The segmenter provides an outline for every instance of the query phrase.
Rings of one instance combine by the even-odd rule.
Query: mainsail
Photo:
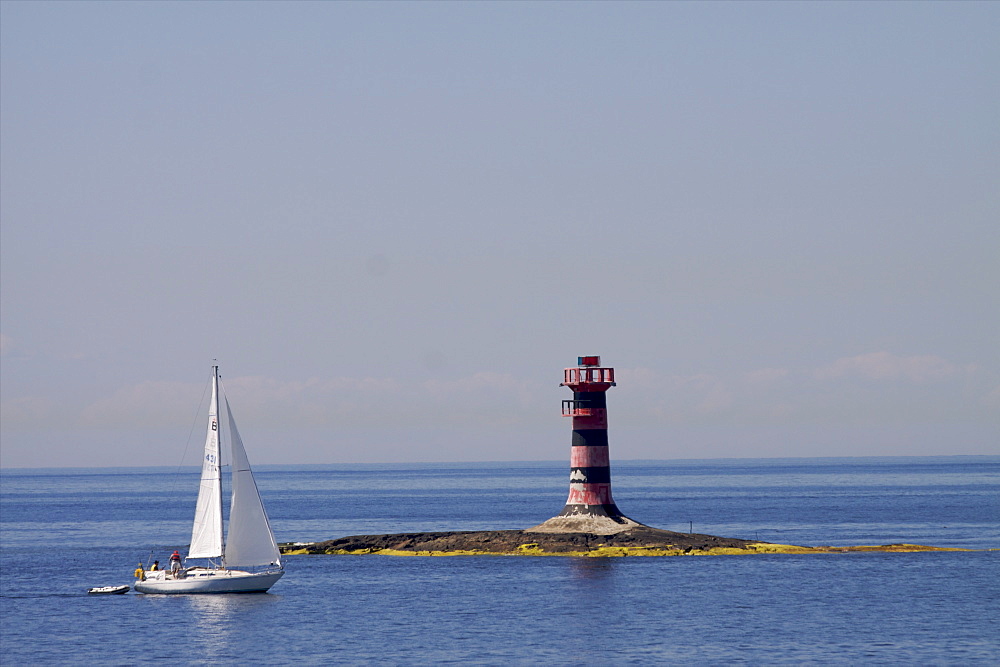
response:
[[[188,558],[219,558],[223,553],[223,528],[220,441],[218,414],[218,370],[215,366],[212,385],[212,394],[209,412],[209,420],[203,460],[203,466]]]
[[[248,567],[267,565],[280,565],[280,554],[254,479],[247,456],[227,399],[226,408],[228,414],[232,455],[232,494],[227,542],[225,548],[225,563],[227,567],[239,566]]]

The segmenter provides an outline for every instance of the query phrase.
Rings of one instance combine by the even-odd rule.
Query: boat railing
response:
[[[236,570],[253,574],[263,574],[283,571],[283,566],[279,563],[272,563],[264,565],[254,565],[250,566],[234,565],[227,565],[227,569]]]

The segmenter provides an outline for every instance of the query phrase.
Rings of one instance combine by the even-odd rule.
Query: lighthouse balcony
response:
[[[615,386],[614,368],[606,367],[575,367],[564,369],[564,381],[561,385],[572,387],[578,385],[596,385]]]
[[[562,400],[562,416],[579,417],[590,416],[594,416],[598,413],[597,409],[589,407],[590,401],[566,400]]]

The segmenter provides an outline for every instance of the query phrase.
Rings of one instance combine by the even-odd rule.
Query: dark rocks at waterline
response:
[[[409,552],[438,552],[519,553],[524,545],[532,545],[545,552],[554,553],[586,552],[598,549],[619,547],[668,549],[686,551],[701,551],[720,548],[745,549],[756,541],[699,534],[680,533],[642,526],[613,534],[569,533],[541,533],[518,530],[429,532],[352,536],[308,544],[282,544],[282,553],[313,554],[344,553],[348,552],[371,553],[386,550]]]

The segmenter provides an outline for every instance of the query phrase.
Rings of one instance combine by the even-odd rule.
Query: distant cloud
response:
[[[995,387],[981,399],[982,404],[989,408],[1000,409],[1000,386]]]
[[[485,371],[453,380],[445,380],[435,379],[426,381],[422,386],[432,395],[451,398],[461,395],[466,395],[471,392],[479,392],[502,393],[506,395],[519,396],[523,397],[529,390],[529,383],[518,380],[509,374]]]
[[[650,368],[642,367],[636,368],[622,368],[616,369],[616,379],[623,384],[641,389],[644,389],[656,386],[661,380],[663,374]]]
[[[655,419],[677,424],[739,418],[759,420],[785,417],[791,409],[788,403],[781,400],[780,388],[794,376],[788,369],[768,367],[731,375],[706,373],[697,373],[689,375],[669,375],[647,368],[622,369],[616,373],[623,392],[628,392],[629,403],[616,410],[632,410],[637,414],[647,414]]]
[[[885,380],[904,379],[916,382],[927,382],[941,380],[967,370],[939,357],[930,355],[901,357],[882,351],[855,356],[842,358],[827,366],[817,369],[814,374],[817,379],[863,378],[878,381]]]
[[[340,376],[326,379],[312,378],[305,380],[284,381],[258,376],[244,376],[224,380],[223,385],[230,390],[233,395],[240,395],[241,402],[258,403],[284,403],[308,399],[310,395],[340,395],[351,396],[359,394],[381,394],[398,391],[400,384],[397,380],[385,378],[354,378]]]
[[[258,376],[225,378],[223,386],[241,423],[300,426],[437,424],[444,426],[457,423],[510,423],[539,403],[533,395],[532,385],[509,374],[480,372],[451,380],[431,379],[411,384],[394,378],[344,377],[287,381]],[[194,403],[205,389],[192,384],[165,382],[146,382],[116,391],[112,396],[95,401],[81,411],[82,424],[90,427],[103,426],[139,425],[161,427],[190,423]]]
[[[744,375],[745,380],[750,384],[756,386],[766,386],[771,385],[789,376],[789,370],[781,368],[764,368],[749,372]]]
[[[705,418],[730,411],[734,405],[734,393],[732,384],[724,379],[708,373],[701,373],[688,376],[673,375],[661,377],[657,385],[656,393],[648,396],[655,396],[655,402],[650,408],[651,413],[670,422],[683,422],[688,420]]]
[[[982,385],[989,379],[977,365],[960,365],[938,356],[928,355],[903,356],[882,351],[837,359],[828,364],[799,368],[764,367],[740,372],[671,375],[644,368],[624,370],[618,373],[623,395],[628,392],[628,403],[618,409],[630,412],[634,423],[646,419],[678,425],[693,424],[762,424],[870,422],[912,420],[934,415],[938,418],[954,418],[985,406],[1000,405],[1000,389],[988,390]],[[891,392],[885,392],[878,385],[884,382],[898,382]]]
[[[939,417],[994,412],[1000,405],[1000,387],[972,366],[961,366],[936,356],[902,356],[880,352],[841,358],[821,367],[792,369],[767,367],[729,373],[668,374],[653,368],[619,369],[614,400],[615,423],[639,427],[655,424],[686,425],[845,423],[910,420],[933,414]],[[390,433],[397,428],[490,430],[515,427],[540,432],[552,427],[560,398],[569,398],[569,392],[509,373],[486,371],[457,377],[412,379],[343,376],[287,380],[261,376],[226,377],[223,382],[240,424],[246,429],[320,428],[335,431],[351,428]],[[65,405],[60,423],[91,429],[164,429],[176,433],[201,423],[207,400],[206,383],[150,381],[124,387],[75,410]],[[5,428],[45,430],[53,425],[53,405],[28,397],[5,400],[2,417]],[[885,393],[876,383],[895,380],[913,384]],[[961,388],[942,381],[962,379]]]
[[[190,420],[191,416],[192,395],[197,396],[204,390],[200,387],[189,383],[154,381],[149,381],[121,389],[109,397],[97,400],[83,409],[80,414],[82,425],[88,427],[107,427],[119,425],[153,427],[167,427]]]
[[[5,430],[18,428],[22,426],[29,425],[52,419],[53,411],[52,401],[41,397],[27,396],[3,401],[0,405],[0,421],[3,425]]]

